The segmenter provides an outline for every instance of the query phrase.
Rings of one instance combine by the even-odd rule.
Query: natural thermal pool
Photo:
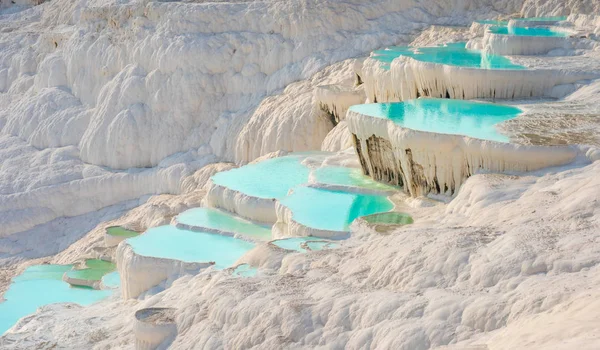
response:
[[[116,269],[116,265],[113,263],[98,259],[87,259],[85,262],[85,268],[81,269],[73,269],[66,272],[66,276],[69,278],[90,281],[100,281],[104,275],[108,274]]]
[[[356,187],[367,190],[384,191],[394,191],[399,189],[396,187],[378,182],[374,180],[370,177],[363,174],[361,169],[344,167],[329,166],[316,169],[312,174],[316,183],[330,185]]]
[[[101,282],[102,280],[102,285],[107,288],[114,289],[119,288],[121,284],[121,282],[120,275],[118,271],[113,271],[103,276]]]
[[[260,240],[269,240],[271,237],[271,231],[270,227],[256,224],[232,215],[226,212],[212,208],[195,208],[186,211],[177,216],[176,221],[184,225],[200,229],[204,228],[218,230],[224,232],[228,232],[236,234],[242,234]]]
[[[403,213],[393,212],[389,212],[385,213],[381,213],[365,216],[363,218],[366,222],[370,224],[381,225],[406,225],[411,224],[414,222],[411,216],[407,214]]]
[[[482,54],[482,52],[465,48],[466,43],[461,42],[459,43],[452,43],[441,46],[416,48],[412,47],[389,47],[383,50],[377,50],[371,53],[371,57],[383,63],[385,68],[389,68],[389,64],[395,59],[401,56],[405,56],[413,58],[420,61],[456,66],[484,69],[506,69],[517,70],[526,69],[525,67],[514,63],[506,57],[498,55],[488,54]]]
[[[480,20],[475,22],[480,24],[497,25],[508,25],[509,21],[505,20],[506,21],[500,20]]]
[[[389,199],[385,196],[353,193],[301,186],[294,189],[293,193],[279,201],[292,212],[292,217],[294,221],[308,227],[323,230],[346,232],[349,231],[349,225],[358,217],[375,213],[388,211],[393,209],[393,205]]]
[[[251,196],[261,198],[281,198],[287,195],[289,189],[308,181],[309,169],[300,163],[306,158],[306,154],[293,154],[287,156],[270,159],[253,164],[249,164],[239,168],[215,174],[211,179],[216,184],[245,194]]]
[[[514,118],[520,114],[521,110],[515,107],[505,105],[461,100],[428,98],[423,98],[395,103],[382,103],[357,105],[350,107],[350,111],[372,117],[388,119],[401,126],[415,130],[445,134],[462,135],[480,139],[502,142],[508,142],[509,138],[501,134],[496,130],[495,125],[504,121]]]
[[[502,35],[521,36],[527,36],[550,37],[568,37],[569,33],[568,32],[546,27],[520,27],[498,26],[494,26],[487,29],[490,33]]]
[[[40,307],[48,304],[68,302],[76,303],[83,306],[89,305],[113,294],[111,290],[97,290],[89,288],[79,287],[72,287],[67,283],[62,281],[63,274],[71,269],[72,265],[35,265],[29,267],[20,275],[14,278],[9,288],[4,295],[5,301],[0,304],[0,334],[2,334],[15,324],[20,318],[33,313]]]
[[[120,226],[113,226],[106,228],[106,234],[116,237],[122,237],[127,238],[134,237],[140,234],[141,233],[131,230],[130,230]]]
[[[172,225],[165,225],[149,229],[143,235],[128,239],[127,241],[136,254],[153,257],[171,259],[187,262],[215,262],[215,268],[222,269],[231,266],[240,257],[249,250],[253,248],[254,244],[232,237],[211,233],[191,231],[178,228]]]
[[[319,238],[309,237],[293,237],[291,238],[287,238],[275,240],[271,242],[277,246],[284,249],[300,252],[315,251],[337,247],[336,243],[332,241]]]

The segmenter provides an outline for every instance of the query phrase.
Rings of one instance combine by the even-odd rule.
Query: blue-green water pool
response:
[[[390,63],[398,57],[405,56],[413,58],[420,61],[456,66],[483,69],[502,69],[519,70],[526,69],[526,67],[513,63],[507,58],[503,56],[490,54],[484,54],[477,50],[470,50],[465,48],[466,43],[462,42],[443,45],[444,46],[414,48],[412,47],[390,47],[383,50],[377,50],[372,53],[371,57],[381,62],[385,68],[389,68]]]
[[[481,24],[497,25],[501,26],[504,25],[508,25],[509,21],[495,20],[480,20],[475,22]]]
[[[522,111],[515,107],[497,104],[448,99],[423,98],[396,103],[363,104],[350,107],[351,111],[372,117],[388,119],[401,126],[415,130],[447,134],[463,135],[485,140],[489,140],[501,142],[508,142],[509,138],[501,134],[496,130],[495,125],[501,122],[515,118]]]
[[[234,269],[233,274],[234,276],[245,277],[253,277],[257,275],[258,270],[257,268],[247,264],[240,264]]]
[[[333,166],[329,167],[322,167],[315,170],[313,174],[316,182],[322,184],[355,187],[368,190],[385,191],[394,191],[399,189],[396,187],[377,182],[370,177],[363,174],[361,169],[344,167],[338,167]]]
[[[107,274],[102,277],[102,283],[106,288],[115,289],[119,288],[121,285],[120,275],[118,271],[114,271],[112,272]]]
[[[72,287],[67,283],[62,281],[63,274],[71,269],[72,265],[36,265],[28,267],[21,275],[14,278],[9,288],[4,295],[5,301],[0,304],[0,335],[4,333],[11,327],[21,318],[35,312],[39,307],[50,304],[68,302],[76,303],[83,306],[89,305],[102,299],[107,297],[112,294],[112,290],[97,290],[89,288]]]
[[[517,27],[499,26],[495,26],[488,29],[490,33],[503,35],[520,36],[528,36],[551,37],[568,37],[570,33],[545,27]]]
[[[318,251],[320,250],[334,248],[338,246],[334,241],[313,237],[293,237],[291,238],[279,239],[271,242],[281,248],[294,251],[301,252],[307,252],[308,250],[304,248],[304,244],[312,251]]]
[[[271,237],[271,230],[269,226],[255,224],[251,222],[232,215],[221,210],[210,208],[195,208],[186,211],[177,216],[177,221],[183,224],[196,227],[220,230],[224,232],[228,232],[242,234],[260,240],[269,240]]]
[[[349,225],[358,217],[375,213],[388,211],[393,209],[393,205],[386,196],[370,195],[337,191],[308,187],[298,187],[294,189],[293,193],[281,200],[281,203],[291,210],[293,220],[305,226],[317,229],[334,231],[349,232]]]
[[[181,229],[171,225],[164,225],[147,230],[144,234],[127,240],[135,252],[140,255],[162,258],[178,260],[186,262],[209,262],[214,261],[216,268],[221,269],[229,267],[245,253],[254,247],[254,244],[233,237],[203,232],[197,232]]]
[[[246,165],[239,168],[215,174],[211,179],[214,183],[245,194],[251,196],[261,198],[282,198],[287,195],[289,189],[308,181],[309,169],[300,163],[306,158],[306,154],[299,154],[269,159],[258,163]]]

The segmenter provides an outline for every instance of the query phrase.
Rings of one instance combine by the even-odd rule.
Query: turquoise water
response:
[[[292,194],[280,201],[293,212],[293,220],[305,226],[323,230],[340,231],[345,232],[349,231],[349,225],[358,217],[375,213],[388,211],[393,208],[393,204],[384,196],[369,195],[328,190],[308,187],[297,187]]]
[[[214,183],[245,194],[250,196],[262,198],[274,198],[278,199],[287,195],[289,189],[308,181],[309,169],[300,163],[307,155],[290,155],[266,160],[258,163],[248,165],[235,169],[215,174],[211,179]]]
[[[570,35],[566,32],[560,31],[549,28],[541,27],[515,27],[499,26],[495,26],[488,29],[491,33],[496,34],[518,36],[529,36],[552,37],[567,37]]]
[[[196,227],[201,227],[220,230],[226,232],[243,234],[261,240],[269,240],[271,237],[271,230],[268,226],[258,225],[213,208],[195,208],[186,211],[177,216],[177,221],[183,224]]]
[[[120,287],[121,285],[120,275],[117,270],[107,274],[102,277],[102,284],[106,287],[111,289],[115,289]]]
[[[504,25],[508,25],[508,22],[510,21],[492,20],[481,20],[475,22],[482,24],[499,25],[499,26]]]
[[[235,276],[246,277],[253,277],[257,275],[258,269],[247,264],[242,264],[238,266],[237,266],[233,272],[234,277]]]
[[[180,229],[171,225],[164,225],[147,230],[144,234],[127,240],[137,254],[145,256],[172,259],[188,262],[208,262],[215,261],[215,268],[222,269],[231,266],[240,257],[249,250],[253,248],[254,244],[242,240],[227,236],[202,232],[197,232]]]
[[[84,306],[89,305],[111,295],[113,291],[107,290],[96,290],[89,288],[84,288],[72,287],[67,283],[62,281],[63,274],[71,269],[72,265],[36,265],[27,268],[22,274],[14,278],[9,288],[4,295],[5,301],[0,304],[0,334],[2,334],[15,324],[19,319],[35,312],[39,307],[50,304],[66,302],[72,302]]]
[[[291,237],[293,238],[280,239],[271,242],[281,248],[294,251],[300,252],[304,252],[308,251],[302,246],[304,245],[308,246],[312,251],[316,251],[331,248],[337,247],[337,244],[332,241],[324,240],[320,238],[312,237]]]
[[[515,70],[527,69],[523,66],[512,63],[507,57],[489,54],[483,54],[477,50],[469,50],[465,48],[465,43],[453,43],[442,46],[417,48],[407,47],[390,47],[384,50],[378,50],[371,53],[373,58],[383,63],[385,68],[389,68],[389,64],[395,59],[400,56],[404,56],[411,57],[419,61],[473,68],[486,69],[510,69]]]
[[[368,116],[380,118],[386,118],[401,126],[415,130],[425,131],[446,134],[464,135],[480,139],[502,142],[508,142],[509,138],[498,133],[493,125],[516,117],[522,111],[515,107],[498,104],[485,103],[448,99],[438,99],[428,98],[405,101],[398,103],[365,104],[352,106],[349,110]]]
[[[323,184],[356,187],[369,190],[388,191],[394,191],[398,189],[396,187],[377,182],[370,177],[363,174],[361,169],[342,167],[322,167],[314,171],[314,176],[317,183]]]

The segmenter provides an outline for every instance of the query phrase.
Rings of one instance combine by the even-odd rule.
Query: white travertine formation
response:
[[[188,262],[172,259],[160,258],[140,255],[135,253],[134,249],[125,240],[117,248],[116,256],[117,266],[121,280],[121,294],[124,299],[136,298],[141,294],[165,280],[171,277],[199,271],[215,264],[212,262]]]
[[[304,237],[310,237],[333,238],[347,235],[346,232],[335,231],[312,228],[301,224],[293,220],[293,213],[289,208],[277,201],[276,207],[277,221],[272,229],[272,234],[273,238]]]
[[[365,61],[363,68],[363,76],[367,98],[372,102],[391,102],[412,99],[422,96],[461,99],[485,98],[498,99],[509,99],[531,97],[549,96],[554,86],[597,77],[595,73],[573,72],[558,70],[537,70],[482,69],[454,66],[419,61],[410,57],[400,56],[393,61],[389,70],[385,70],[377,60],[370,58]]]
[[[170,344],[177,335],[177,325],[174,318],[175,308],[159,308],[153,307],[138,310],[135,314],[134,327],[133,325],[136,340],[135,345],[136,350],[144,350],[167,349]]]
[[[339,123],[328,133],[321,146],[322,151],[332,152],[336,152],[347,149],[352,146],[352,142],[351,135],[348,131],[346,122],[344,120]]]
[[[568,37],[548,36],[533,36],[511,35],[505,35],[486,32],[481,42],[481,48],[485,53],[500,55],[538,55],[545,54],[554,49],[570,49],[572,45]]]
[[[83,287],[87,287],[95,289],[100,289],[101,287],[101,281],[99,280],[93,281],[95,280],[90,280],[75,278],[68,277],[67,273],[65,273],[62,278],[63,281],[70,284],[70,285]]]
[[[250,196],[245,194],[214,183],[210,180],[207,185],[207,193],[204,201],[204,205],[215,208],[219,208],[253,221],[270,224],[274,223],[277,219],[275,212],[275,199],[271,198],[261,198]]]
[[[566,146],[561,147],[531,146],[480,140],[464,136],[432,133],[413,130],[402,127],[387,119],[370,117],[349,110],[347,117],[348,128],[355,136],[355,144],[364,173],[379,181],[402,186],[407,193],[414,197],[434,193],[453,195],[468,177],[480,171],[502,172],[521,172],[535,170],[546,167],[566,164],[573,161],[578,153],[576,147]]]
[[[365,99],[365,93],[361,84],[357,87],[338,85],[321,85],[316,87],[314,97],[316,105],[325,113],[332,116],[336,124],[343,120],[349,107],[353,105],[364,103]]]

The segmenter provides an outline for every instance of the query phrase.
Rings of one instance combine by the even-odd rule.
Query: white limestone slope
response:
[[[291,82],[310,78],[328,65],[399,41],[430,23],[461,21],[468,15],[515,11],[519,6],[511,1],[472,1],[461,9],[445,2],[432,0],[433,8],[411,1],[344,2],[324,0],[308,4],[302,1],[228,2],[197,3],[95,0],[57,0],[53,2],[8,4],[0,16],[0,172],[0,235],[12,235],[61,217],[88,213],[119,202],[157,193],[180,193],[179,181],[215,158],[245,162],[275,150],[300,151],[318,148],[332,126],[330,121],[304,107],[312,103],[313,84],[337,84],[348,78],[327,78],[337,67],[295,87],[288,86]]]

